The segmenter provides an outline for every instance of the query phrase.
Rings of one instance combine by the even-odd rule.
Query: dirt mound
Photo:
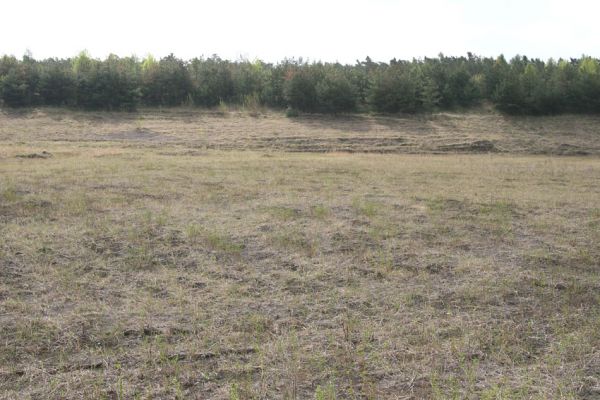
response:
[[[46,151],[42,151],[41,153],[37,153],[21,154],[15,156],[18,158],[41,159],[45,159],[50,158],[54,155]]]
[[[168,136],[152,130],[144,128],[136,128],[136,129],[99,135],[99,140],[114,140],[119,141],[123,140],[144,141],[166,141],[171,139]]]
[[[460,143],[438,146],[438,149],[443,151],[458,152],[471,152],[476,153],[497,152],[498,150],[495,145],[491,141],[487,140],[479,140],[472,142]]]
[[[563,143],[558,146],[556,153],[560,155],[588,155],[591,153],[590,152],[579,146],[574,145],[565,143]]]
[[[244,145],[249,148],[260,149],[267,148],[277,150],[296,152],[342,152],[389,153],[400,152],[415,144],[406,141],[404,137],[327,137],[284,136],[280,137],[254,138]]]

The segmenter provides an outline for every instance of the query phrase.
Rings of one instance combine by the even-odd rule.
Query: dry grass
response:
[[[21,116],[22,128],[10,137],[6,125],[0,125],[5,139],[0,145],[0,398],[94,398],[305,399],[388,398],[392,399],[451,398],[493,399],[598,398],[600,392],[600,158],[498,155],[438,155],[322,154],[192,149],[185,142],[159,145],[152,141],[94,142],[76,134],[71,142],[58,141],[77,118],[68,115],[48,126]],[[52,132],[44,143],[37,124]],[[87,119],[91,131],[109,128]],[[221,120],[226,128],[236,117]],[[239,117],[240,130],[249,119]],[[249,128],[248,137],[261,134]]]
[[[191,149],[237,150],[241,149],[306,152],[354,152],[431,154],[436,153],[484,153],[491,152],[517,154],[600,155],[600,143],[598,136],[599,116],[510,117],[488,112],[465,114],[449,113],[401,117],[358,115],[337,117],[309,115],[289,119],[279,113],[262,110],[231,111],[223,110],[214,112],[188,109],[143,110],[137,113],[79,112],[66,112],[61,109],[46,109],[12,112],[0,110],[0,141],[23,142],[55,140],[85,142],[94,141],[119,141],[128,145],[151,144],[179,144]]]

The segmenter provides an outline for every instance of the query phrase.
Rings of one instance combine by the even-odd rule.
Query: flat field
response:
[[[0,112],[0,399],[158,398],[237,399],[548,399],[599,399],[600,393],[600,119],[591,117],[513,118],[476,114],[397,118],[367,116],[286,118],[278,114],[204,113],[186,110],[146,111],[136,114],[78,113],[61,110],[42,110],[19,113]]]

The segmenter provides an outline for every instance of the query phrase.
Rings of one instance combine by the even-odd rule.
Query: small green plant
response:
[[[389,248],[383,247],[378,248],[375,253],[373,258],[374,266],[379,272],[383,274],[391,272],[393,270],[394,262],[393,251]]]
[[[164,227],[167,223],[168,217],[164,210],[159,213],[160,214],[156,214],[151,210],[145,210],[139,218],[138,224],[132,230],[132,238],[139,240],[146,240],[156,236],[160,229]]]
[[[307,238],[302,232],[296,230],[292,230],[294,231],[279,233],[274,238],[275,243],[284,248],[288,248],[300,250],[306,252],[310,257],[315,256],[318,250],[318,245],[316,241],[311,238]]]
[[[171,380],[171,384],[175,393],[175,398],[178,399],[184,399],[185,397],[183,391],[182,385],[180,381],[177,377],[173,377]]]
[[[229,399],[232,400],[240,400],[239,386],[235,383],[234,383],[230,386],[229,393]]]
[[[2,190],[2,199],[8,202],[13,202],[17,200],[18,199],[18,195],[15,186],[11,184],[7,184]]]
[[[252,313],[243,319],[243,323],[245,330],[257,336],[261,336],[269,331],[271,324],[269,318],[264,315],[257,313]]]
[[[151,248],[150,244],[145,242],[139,245],[129,247],[126,253],[125,260],[128,265],[136,269],[143,269],[152,267],[155,263],[155,258],[154,253]]]
[[[185,232],[186,236],[188,240],[194,242],[198,240],[198,239],[201,235],[203,231],[202,227],[198,224],[192,223],[186,227]]]
[[[326,218],[329,215],[330,211],[326,206],[320,205],[316,205],[312,207],[311,212],[313,216],[317,219],[322,220]]]
[[[85,192],[74,193],[71,197],[70,196],[64,204],[66,208],[68,213],[76,216],[85,214],[88,210],[91,203],[91,200]]]
[[[286,110],[286,117],[290,118],[294,118],[299,116],[299,112],[295,109],[291,107],[288,107]]]
[[[253,93],[244,96],[243,101],[243,106],[244,110],[248,112],[253,116],[258,116],[262,110],[262,105],[260,99],[259,93]]]
[[[357,213],[365,216],[371,218],[375,216],[378,212],[380,208],[380,204],[379,203],[367,200],[362,200],[355,198],[352,203],[352,207],[355,209]]]
[[[142,116],[138,116],[135,121],[135,130],[139,132],[143,130],[144,130],[143,122],[143,118]]]
[[[439,197],[435,197],[433,198],[427,199],[426,203],[428,210],[434,214],[438,214],[445,210],[446,204],[446,200],[443,198]]]
[[[209,247],[215,250],[222,252],[236,255],[240,254],[244,247],[242,244],[235,243],[228,237],[217,232],[209,232],[206,236],[206,241]]]
[[[117,362],[115,365],[115,368],[118,372],[119,376],[117,380],[117,397],[119,400],[123,400],[126,398],[125,395],[125,390],[124,385],[123,378],[121,375],[121,371],[122,367],[120,363]]]
[[[289,207],[279,206],[269,208],[269,212],[275,217],[284,221],[292,220],[298,217],[300,213],[297,209]]]
[[[462,357],[459,361],[460,366],[463,371],[464,379],[464,385],[471,394],[475,394],[476,390],[477,374],[478,372],[479,362],[477,358],[473,360],[469,361]]]
[[[185,235],[188,241],[195,243],[199,242],[203,243],[212,250],[234,255],[239,256],[244,248],[245,246],[232,240],[232,238],[217,231],[210,231],[198,224],[192,223],[185,228]]]
[[[217,112],[221,115],[227,115],[229,112],[229,106],[221,99],[217,107]]]
[[[335,388],[335,386],[331,382],[323,386],[319,385],[318,385],[315,392],[315,400],[334,400],[337,398]]]

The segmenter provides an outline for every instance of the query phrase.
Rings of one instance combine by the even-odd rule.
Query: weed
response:
[[[228,115],[230,109],[226,102],[222,100],[220,100],[218,106],[217,105],[217,110],[218,114],[224,116]]]
[[[229,400],[241,400],[241,399],[239,391],[239,387],[236,383],[232,383],[229,389]]]
[[[258,116],[263,111],[263,107],[260,99],[260,95],[257,93],[253,93],[244,96],[243,102],[243,106],[244,110],[248,112],[252,116]]]
[[[210,249],[232,255],[240,256],[243,249],[244,249],[244,245],[235,242],[227,236],[215,231],[211,231],[206,233],[205,237],[206,243]]]
[[[318,244],[312,238],[308,238],[303,232],[296,230],[291,230],[278,233],[274,235],[274,241],[280,248],[289,249],[300,251],[311,257],[315,256],[318,251]]]
[[[285,112],[286,117],[291,118],[295,118],[299,116],[299,111],[293,108],[289,107],[286,109],[286,114]]]
[[[17,201],[18,197],[17,191],[15,186],[12,184],[5,184],[7,185],[3,185],[2,192],[2,199],[7,202],[13,202]]]
[[[354,198],[352,202],[352,206],[359,215],[363,215],[369,218],[372,218],[376,216],[378,212],[381,208],[381,204],[377,202],[366,200],[362,200],[358,198]]]
[[[323,386],[319,385],[318,385],[315,392],[315,400],[336,400],[337,396],[336,395],[335,385],[331,382]]]
[[[185,230],[185,234],[187,238],[190,242],[197,242],[198,240],[202,235],[204,231],[204,230],[200,225],[194,223],[187,225],[187,226]]]
[[[277,207],[272,207],[268,209],[271,215],[283,221],[287,221],[298,218],[301,215],[298,209],[287,207],[279,206]]]
[[[319,220],[323,220],[329,216],[331,212],[329,208],[323,205],[316,205],[311,207],[311,215],[315,218]]]

